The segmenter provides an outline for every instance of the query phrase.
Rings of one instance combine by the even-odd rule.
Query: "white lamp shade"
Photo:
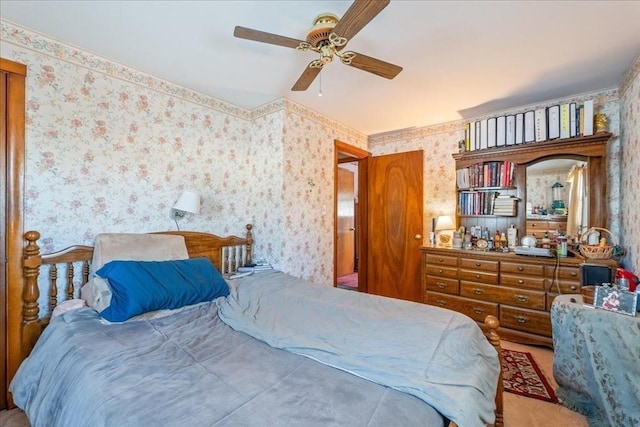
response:
[[[450,230],[455,229],[455,226],[451,217],[452,216],[448,216],[444,215],[445,216],[438,216],[436,224],[436,230]]]
[[[199,214],[200,210],[200,196],[198,193],[188,190],[184,190],[180,197],[173,207],[174,210],[179,211],[187,212],[195,214]]]

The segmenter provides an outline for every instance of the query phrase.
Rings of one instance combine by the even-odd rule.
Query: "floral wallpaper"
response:
[[[621,262],[624,267],[640,275],[640,180],[638,176],[640,168],[640,55],[623,80],[620,91],[620,109],[622,153],[618,171],[620,177],[621,193],[621,227],[623,231],[620,235],[622,245],[628,251]]]
[[[202,194],[201,214],[187,216],[179,222],[179,228],[223,234],[244,235],[246,223],[254,223],[255,255],[265,258],[279,268],[321,283],[331,284],[333,276],[333,186],[334,140],[338,140],[366,149],[366,136],[289,100],[280,99],[251,112],[144,74],[0,20],[2,57],[28,65],[27,96],[25,204],[25,229],[40,231],[42,253],[57,251],[74,244],[92,244],[95,234],[103,232],[144,232],[176,229],[177,225],[169,218],[170,209],[184,189],[192,189]]]

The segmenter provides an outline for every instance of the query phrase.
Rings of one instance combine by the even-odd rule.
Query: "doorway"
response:
[[[334,286],[355,291],[367,292],[367,266],[366,262],[367,244],[366,210],[367,202],[367,163],[370,153],[364,150],[336,140],[335,145],[335,185],[334,192],[335,196],[334,217]]]

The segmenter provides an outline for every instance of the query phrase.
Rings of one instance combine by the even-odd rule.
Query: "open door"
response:
[[[337,196],[338,200],[337,213],[337,242],[336,275],[339,277],[350,275],[354,273],[355,269],[356,245],[355,210],[355,193],[354,189],[355,183],[355,173],[342,167],[338,167],[338,189]]]
[[[339,265],[342,254],[340,250],[342,242],[341,237],[343,225],[339,217],[340,189],[339,191],[340,172],[339,163],[357,162],[357,176],[352,187],[357,188],[358,202],[355,206],[355,248],[358,258],[358,291],[367,292],[367,223],[367,188],[368,184],[367,165],[370,153],[357,147],[335,140],[335,187],[334,192],[335,196],[334,217],[334,276],[333,283],[337,287],[338,272],[343,268]]]
[[[368,260],[367,287],[369,293],[418,302],[422,302],[422,295],[420,271],[421,255],[419,248],[423,243],[423,150],[372,157],[368,161]]]

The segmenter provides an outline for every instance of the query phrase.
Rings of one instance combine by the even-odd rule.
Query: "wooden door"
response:
[[[373,157],[369,159],[368,185],[368,293],[420,302],[422,298],[420,271],[421,255],[419,248],[423,242],[423,150]]]
[[[354,172],[338,167],[338,210],[337,214],[338,218],[336,273],[337,277],[348,275],[354,273],[355,263],[355,209],[354,186]]]

